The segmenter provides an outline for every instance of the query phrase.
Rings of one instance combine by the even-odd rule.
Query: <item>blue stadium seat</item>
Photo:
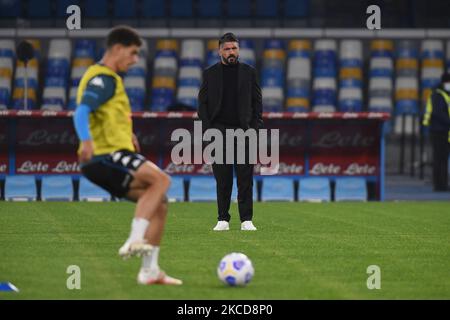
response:
[[[359,177],[344,177],[336,179],[335,192],[335,201],[367,201],[367,188],[366,179]]]
[[[256,16],[259,17],[277,17],[278,13],[278,0],[256,0]]]
[[[107,201],[111,200],[111,195],[105,190],[101,188],[94,184],[84,177],[83,176],[80,178],[79,189],[79,200],[82,201]]]
[[[200,17],[220,17],[222,14],[222,1],[201,0],[199,0],[198,3],[198,13]]]
[[[52,13],[52,9],[51,6],[52,4],[50,0],[28,0],[28,6],[27,4],[28,13],[28,17],[33,18],[47,18],[51,17]]]
[[[250,17],[251,15],[251,1],[249,0],[228,0],[227,3],[227,9],[228,17],[236,18],[239,17]]]
[[[45,176],[42,178],[41,195],[41,199],[44,201],[73,201],[73,187],[72,180],[71,176],[63,175],[58,175],[56,176]]]
[[[193,15],[193,5],[192,0],[172,0],[171,3],[170,12],[172,17],[192,17]]]
[[[295,197],[294,196],[294,184],[292,178],[284,177],[265,177],[262,182],[261,199],[263,201],[294,201]]]
[[[12,201],[32,201],[36,200],[37,196],[37,190],[35,178],[33,175],[14,175],[12,176],[6,176],[5,183],[5,200]]]
[[[115,18],[135,18],[137,14],[137,11],[136,0],[114,0],[114,8],[113,12]]]
[[[0,87],[0,109],[6,109],[4,108],[9,106],[9,105],[11,93],[10,92],[7,88],[4,88]]]
[[[205,177],[193,177],[190,179],[189,194],[189,201],[216,201],[216,182],[213,176],[207,176]]]
[[[108,18],[109,0],[97,0],[95,1],[86,1],[83,7],[83,12],[85,16],[85,17],[92,18]]]
[[[66,11],[69,6],[72,5],[78,5],[80,8],[81,10],[80,0],[56,0],[56,16],[60,18],[64,18],[69,16],[68,15]]]
[[[302,201],[320,202],[325,201],[331,201],[331,191],[329,181],[329,179],[325,177],[308,177],[300,179],[299,188],[299,200]]]
[[[15,18],[19,16],[20,16],[21,2],[20,0],[11,0],[9,1],[0,1],[0,17],[5,18]]]
[[[170,203],[171,202],[180,201],[184,201],[184,177],[172,176],[171,179],[171,185],[167,193],[167,197]]]
[[[309,0],[285,0],[284,11],[284,16],[289,17],[303,18],[308,16],[309,14]]]
[[[143,17],[147,17],[162,18],[166,16],[166,1],[164,0],[143,0],[142,3],[142,15]]]

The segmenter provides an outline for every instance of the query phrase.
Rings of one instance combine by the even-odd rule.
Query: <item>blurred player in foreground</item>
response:
[[[78,152],[82,173],[92,182],[107,190],[116,197],[125,198],[137,203],[129,237],[119,251],[119,255],[125,258],[142,255],[143,261],[137,280],[139,284],[160,284],[181,285],[182,281],[168,276],[159,268],[158,261],[159,250],[167,213],[167,202],[166,193],[170,185],[170,177],[162,171],[154,164],[138,153],[140,149],[138,142],[132,130],[131,108],[120,73],[125,72],[138,61],[142,40],[134,30],[124,25],[111,30],[107,38],[107,49],[101,61],[88,69],[81,79],[77,94],[77,108],[74,115],[74,123],[77,134],[81,142]]]

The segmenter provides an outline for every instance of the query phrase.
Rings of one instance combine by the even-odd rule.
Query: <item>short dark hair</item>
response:
[[[112,29],[108,34],[106,44],[107,48],[110,48],[116,44],[120,44],[126,47],[133,46],[131,45],[136,45],[140,47],[142,45],[142,41],[140,37],[136,31],[130,27],[126,26],[117,26]]]
[[[219,47],[226,42],[238,42],[239,44],[239,40],[238,39],[233,33],[229,32],[230,33],[225,33],[219,40]]]

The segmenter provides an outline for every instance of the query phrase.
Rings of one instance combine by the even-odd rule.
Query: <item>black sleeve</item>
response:
[[[258,79],[257,74],[255,69],[252,69],[252,121],[251,126],[252,128],[259,129],[263,127],[262,110],[262,95],[261,90]]]
[[[85,89],[81,100],[81,104],[84,104],[90,107],[91,110],[94,111],[98,109],[101,105],[105,103],[112,98],[115,92],[116,85],[114,77],[109,75],[101,74],[90,79]]]
[[[431,121],[436,124],[447,127],[450,131],[450,117],[447,104],[444,98],[439,94],[434,94],[432,98],[432,101],[433,109],[431,117]]]
[[[210,126],[210,122],[208,113],[207,108],[208,110],[208,84],[206,71],[203,72],[202,83],[199,91],[198,98],[198,105],[199,103],[198,114],[199,118],[202,120],[203,128],[204,130],[209,128]]]

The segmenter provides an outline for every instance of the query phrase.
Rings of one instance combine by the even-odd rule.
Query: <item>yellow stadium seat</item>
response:
[[[268,49],[264,51],[264,58],[267,59],[277,59],[284,60],[285,58],[285,53],[283,50],[279,49]]]
[[[304,50],[311,50],[312,48],[311,41],[307,40],[291,40],[288,47],[289,49],[289,51]]]
[[[434,68],[443,68],[444,66],[443,60],[439,59],[424,59],[422,62],[422,67],[429,68],[427,67]]]
[[[305,98],[297,98],[289,97],[291,98],[287,98],[286,105],[287,108],[292,107],[301,107],[307,109],[309,109],[310,105],[310,103],[309,99]]]
[[[213,39],[209,40],[208,39],[207,46],[208,51],[214,51],[218,50],[219,46],[218,48],[218,41]]]
[[[396,100],[409,99],[418,99],[418,90],[416,89],[397,89],[395,95]]]
[[[431,88],[427,88],[422,90],[422,99],[425,103],[427,101],[432,92],[432,89]]]
[[[157,41],[157,45],[156,46],[157,50],[171,50],[178,51],[179,49],[178,42],[177,40],[169,39],[162,39]]]
[[[73,67],[88,67],[94,64],[96,62],[91,58],[75,58],[73,61]]]
[[[16,87],[13,92],[13,99],[23,99],[25,91],[24,88],[22,88]],[[28,99],[30,99],[34,101],[36,101],[36,90],[32,88],[28,88]]]
[[[166,88],[175,89],[175,79],[170,77],[154,77],[152,83],[152,88]]]
[[[341,68],[340,71],[340,79],[362,79],[362,72],[361,68]]]
[[[407,58],[400,58],[396,60],[396,69],[417,69],[418,67],[418,61],[417,59]]]
[[[12,77],[12,70],[8,68],[0,68],[0,78],[4,78],[11,79]]]
[[[38,68],[38,64],[39,64],[37,59],[36,58],[32,58],[34,59],[29,60],[27,64],[28,67],[31,68]],[[25,66],[23,62],[18,60],[17,61],[17,67],[23,67]]]
[[[383,50],[392,51],[394,47],[393,42],[394,41],[388,40],[373,40],[371,43],[371,50]]]

